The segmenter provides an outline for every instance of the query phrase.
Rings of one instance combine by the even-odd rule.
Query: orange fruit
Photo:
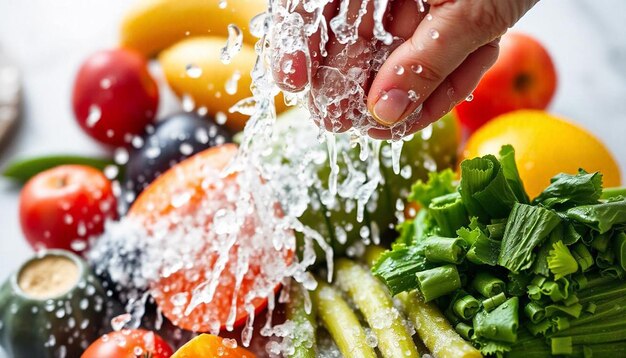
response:
[[[155,180],[139,197],[130,209],[128,217],[139,222],[148,231],[155,246],[149,249],[163,251],[163,257],[170,257],[158,264],[159,278],[151,282],[151,293],[162,312],[175,325],[186,330],[205,332],[227,328],[229,320],[234,327],[242,325],[248,317],[251,307],[257,314],[266,307],[268,300],[267,295],[278,290],[285,270],[292,260],[296,238],[289,240],[292,233],[264,222],[255,210],[246,211],[245,218],[234,217],[234,211],[239,209],[239,187],[236,174],[223,175],[223,171],[237,152],[236,145],[228,144],[205,150],[178,164]],[[294,243],[289,247],[289,242],[278,250],[264,233],[270,236],[279,236]],[[213,293],[208,302],[194,300],[198,293],[207,291],[206,287],[213,287]],[[282,217],[282,213],[276,204],[272,218]],[[244,274],[237,276],[242,264],[248,266]],[[270,216],[272,202],[266,210],[266,216]]]
[[[214,335],[206,334],[202,334],[192,339],[175,352],[172,358],[189,358],[212,357],[237,358],[252,358],[256,357],[254,354],[243,348],[236,346],[236,343],[229,343],[223,340],[223,338]]]
[[[531,198],[535,197],[543,191],[550,183],[550,179],[555,175],[562,172],[572,174],[577,172],[580,167],[589,172],[600,171],[603,175],[603,183],[605,188],[621,185],[620,170],[614,158],[602,142],[592,134],[574,123],[539,110],[521,110],[501,115],[481,128],[470,137],[462,153],[463,158],[472,158],[490,154],[497,154],[503,144],[511,144],[515,149],[516,162],[527,192]]]

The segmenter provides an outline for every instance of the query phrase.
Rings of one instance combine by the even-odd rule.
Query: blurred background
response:
[[[0,52],[20,68],[23,77],[23,104],[21,121],[13,137],[0,148],[0,170],[11,159],[54,153],[101,154],[105,151],[84,134],[75,122],[71,108],[71,93],[74,77],[81,62],[96,50],[116,46],[120,19],[131,4],[131,0],[54,0],[1,0],[0,5]],[[612,152],[621,166],[622,176],[626,177],[626,67],[626,2],[622,0],[589,1],[585,0],[551,0],[540,2],[515,28],[533,35],[547,47],[556,65],[559,79],[557,94],[550,108],[551,112],[568,117],[598,136]],[[0,178],[0,282],[33,252],[23,238],[19,225],[18,210],[19,187]],[[166,112],[176,109],[175,101],[171,100],[171,105],[162,105],[160,110]],[[171,94],[161,92],[167,103]]]

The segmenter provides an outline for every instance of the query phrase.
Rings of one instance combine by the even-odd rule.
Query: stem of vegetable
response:
[[[619,196],[623,196],[626,197],[626,187],[616,187],[612,188],[607,188],[603,189],[601,197],[601,199],[608,199]]]
[[[431,352],[433,356],[441,358],[469,358],[482,357],[481,353],[473,347],[454,331],[442,313],[437,309],[435,305],[426,303],[415,291],[401,293],[397,296],[409,318],[414,325],[420,337]]]
[[[298,358],[316,358],[316,334],[317,327],[315,313],[315,308],[310,309],[310,313],[306,313],[305,298],[303,291],[303,287],[292,280],[289,295],[289,300],[286,307],[287,319],[295,324],[292,340],[294,351],[289,357]]]
[[[461,262],[465,252],[464,241],[459,238],[451,238],[445,237],[433,236],[424,240],[423,244],[425,248],[425,255],[427,260],[434,263],[448,263],[457,264]]]
[[[461,283],[458,271],[455,265],[446,265],[427,270],[421,271],[416,274],[419,289],[426,302],[428,302],[445,295],[453,292],[461,287]]]
[[[505,291],[505,283],[500,279],[485,272],[479,272],[475,277],[472,283],[472,287],[478,292],[482,295],[488,298],[496,295]]]
[[[318,280],[318,286],[316,290],[311,293],[313,303],[317,308],[317,312],[324,326],[334,340],[343,356],[348,357],[354,357],[377,358],[376,354],[372,347],[367,344],[365,332],[355,314],[346,302],[336,290],[321,280]]]
[[[358,264],[348,259],[341,259],[336,262],[336,281],[338,286],[347,293],[361,312],[378,339],[378,346],[383,356],[391,358],[398,357],[420,357],[412,338],[403,323],[401,314],[394,306],[390,296],[385,290],[384,286],[364,268]]]

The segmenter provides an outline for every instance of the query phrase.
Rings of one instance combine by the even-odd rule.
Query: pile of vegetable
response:
[[[581,169],[577,175],[558,174],[541,194],[531,201],[526,193],[515,164],[513,147],[504,145],[498,158],[491,155],[464,161],[460,167],[461,181],[456,184],[453,172],[448,170],[431,175],[427,184],[420,181],[413,186],[409,199],[424,207],[413,220],[406,221],[399,226],[400,236],[391,249],[379,258],[372,270],[375,275],[385,282],[393,294],[416,290],[425,302],[433,302],[439,307],[461,336],[475,345],[484,355],[539,357],[554,355],[594,356],[599,357],[626,353],[626,296],[626,198],[621,190],[602,190],[602,173],[588,173]]]

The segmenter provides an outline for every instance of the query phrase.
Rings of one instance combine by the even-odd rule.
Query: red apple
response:
[[[33,248],[54,248],[70,250],[79,253],[85,249],[89,239],[102,233],[104,229],[104,224],[107,219],[115,219],[117,215],[116,201],[111,184],[104,174],[96,169],[84,166],[74,165],[64,165],[40,173],[27,182],[21,193],[20,200],[20,219],[23,232],[27,240]]]
[[[554,65],[548,52],[537,40],[527,35],[519,33],[509,33],[502,37],[500,44],[500,56],[492,68],[488,70],[473,93],[473,100],[465,101],[456,106],[456,112],[459,119],[470,134],[487,122],[501,114],[520,109],[545,109],[552,99],[556,89],[557,77]]]

